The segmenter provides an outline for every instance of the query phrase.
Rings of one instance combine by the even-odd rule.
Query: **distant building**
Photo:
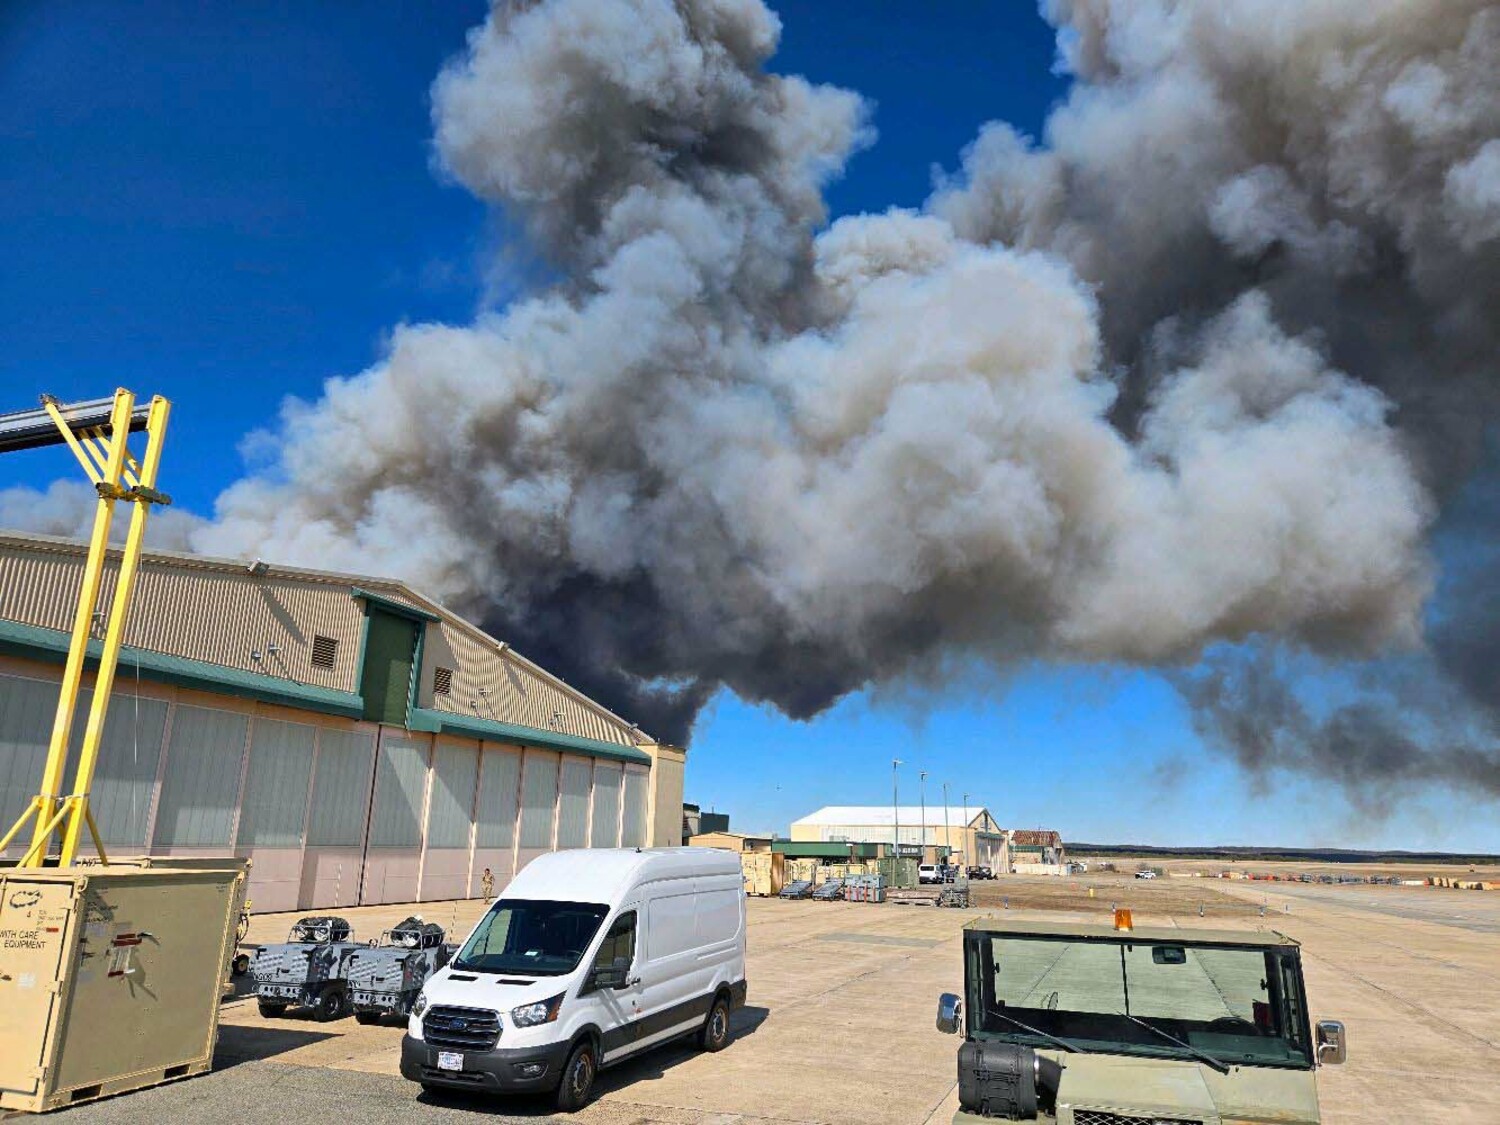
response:
[[[1011,863],[1028,863],[1061,864],[1066,862],[1066,853],[1061,835],[1053,830],[1036,830],[1016,829],[1010,832]]]
[[[722,831],[714,831],[695,835],[686,842],[688,846],[717,848],[737,852],[763,852],[771,850],[772,840],[768,837],[757,837]]]
[[[926,806],[901,806],[826,806],[790,824],[790,840],[800,842],[899,844],[902,851],[921,849],[926,855],[936,848],[948,848],[956,863],[989,866],[997,872],[1008,871],[1011,860],[1007,835],[983,806]]]
[[[703,813],[699,805],[685,802],[683,806],[682,839],[685,846],[694,836],[706,833],[717,832],[728,832],[730,824],[729,815],[713,812]]]

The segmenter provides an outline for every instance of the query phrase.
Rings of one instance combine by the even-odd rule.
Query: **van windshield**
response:
[[[512,973],[529,976],[555,976],[568,974],[577,967],[608,912],[608,907],[597,904],[543,900],[501,899],[482,920],[453,963],[456,969],[492,973]]]

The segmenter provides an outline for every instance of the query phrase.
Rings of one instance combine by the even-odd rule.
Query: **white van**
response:
[[[401,1074],[427,1088],[512,1092],[556,1091],[558,1109],[572,1111],[587,1102],[598,1070],[685,1034],[696,1034],[703,1049],[716,1052],[728,1044],[730,1011],[745,1002],[745,897],[739,856],[706,847],[659,849],[583,849],[544,854],[524,868],[483,917],[454,959],[427,981],[413,1009],[402,1045]]]

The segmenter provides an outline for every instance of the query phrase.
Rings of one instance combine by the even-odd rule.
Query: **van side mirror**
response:
[[[597,989],[611,989],[618,990],[626,987],[630,965],[629,958],[622,957],[616,957],[610,966],[596,968],[592,975],[592,984]]]
[[[1337,1065],[1346,1062],[1347,1052],[1346,1030],[1342,1022],[1334,1020],[1318,1021],[1316,1028],[1317,1052],[1317,1062],[1326,1065]]]
[[[940,1032],[952,1034],[958,1032],[960,1028],[962,1009],[962,1002],[959,996],[946,992],[939,997],[936,1026]]]

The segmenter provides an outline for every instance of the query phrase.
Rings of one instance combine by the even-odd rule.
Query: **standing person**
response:
[[[490,869],[486,866],[481,877],[481,888],[483,897],[486,904],[490,903],[494,897],[494,878]]]

